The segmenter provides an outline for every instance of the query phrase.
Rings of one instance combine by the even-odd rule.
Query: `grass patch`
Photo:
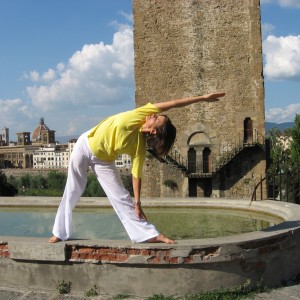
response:
[[[233,288],[221,289],[210,291],[203,292],[196,294],[179,297],[173,296],[165,296],[161,294],[156,294],[146,299],[149,300],[236,300],[248,298],[252,297],[256,294],[265,291],[261,284],[258,284],[256,288],[251,287],[250,281],[244,284],[244,285]]]
[[[98,289],[96,285],[95,285],[89,290],[84,292],[84,295],[87,297],[93,297],[98,295]]]
[[[65,282],[67,281],[62,280],[62,281],[55,282],[56,288],[59,294],[67,294],[71,292],[71,288],[72,284],[71,281]]]

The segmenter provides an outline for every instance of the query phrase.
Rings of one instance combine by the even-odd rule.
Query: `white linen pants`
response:
[[[79,137],[70,158],[67,180],[63,196],[56,215],[53,230],[53,234],[62,240],[66,240],[70,238],[72,233],[72,211],[78,202],[86,186],[87,180],[87,172],[90,165],[114,209],[126,230],[132,242],[136,243],[145,241],[159,235],[155,226],[142,219],[138,219],[135,212],[134,203],[128,191],[124,187],[119,172],[116,167],[114,162],[108,162],[102,161],[94,156],[89,146],[87,137],[88,133],[85,133]]]

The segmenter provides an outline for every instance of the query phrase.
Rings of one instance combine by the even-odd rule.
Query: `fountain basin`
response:
[[[55,282],[63,280],[72,282],[72,289],[78,291],[85,291],[96,285],[102,293],[110,295],[125,294],[146,297],[156,294],[173,295],[181,295],[192,294],[202,291],[238,286],[250,281],[253,286],[260,282],[271,287],[279,286],[298,275],[300,264],[299,250],[300,238],[300,206],[293,204],[268,200],[252,202],[249,208],[249,200],[238,199],[192,198],[177,199],[143,199],[144,206],[165,207],[183,206],[188,207],[211,207],[241,210],[249,210],[277,216],[285,220],[278,225],[259,231],[225,237],[189,240],[179,240],[176,245],[142,243],[136,244],[123,240],[72,240],[55,244],[49,244],[45,238],[0,237],[0,276],[2,284],[14,286],[29,286],[33,288],[55,289]],[[19,206],[57,206],[59,199],[11,198],[0,197],[0,205]],[[104,206],[108,205],[107,199],[85,199],[80,202],[84,206],[100,205]]]

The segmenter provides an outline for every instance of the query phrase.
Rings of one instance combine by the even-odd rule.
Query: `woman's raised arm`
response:
[[[205,101],[212,102],[220,100],[218,98],[225,96],[225,92],[221,92],[217,93],[213,93],[205,95],[199,96],[195,96],[184,98],[171,100],[164,102],[155,103],[153,104],[161,110],[161,111],[165,111],[170,109],[175,108],[181,107],[196,103],[203,101]]]

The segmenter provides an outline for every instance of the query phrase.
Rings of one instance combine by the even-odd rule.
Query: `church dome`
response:
[[[41,141],[42,139],[42,131],[49,131],[50,129],[46,126],[44,122],[44,118],[41,118],[40,121],[39,125],[36,127],[32,134],[32,141]]]

